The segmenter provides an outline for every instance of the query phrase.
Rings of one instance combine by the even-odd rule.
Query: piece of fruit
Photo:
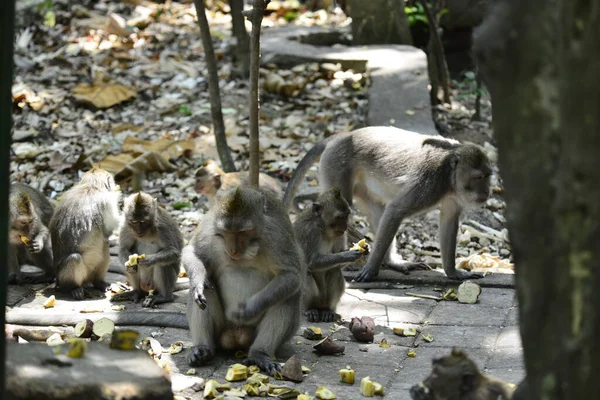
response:
[[[313,371],[309,368],[303,365],[301,368],[303,373],[306,374],[310,373],[311,372]]]
[[[179,341],[171,345],[168,351],[172,355],[181,353],[183,349],[183,343]]]
[[[94,335],[101,338],[104,334],[112,334],[115,329],[115,325],[113,321],[107,317],[103,317],[94,322],[92,330]]]
[[[388,348],[390,347],[386,339],[384,338],[380,341],[379,347],[384,348]]]
[[[245,365],[241,364],[234,364],[228,368],[225,378],[225,380],[232,382],[233,381],[237,381],[246,380],[248,377],[248,369]]]
[[[214,380],[210,380],[205,383],[204,391],[203,394],[204,398],[210,399],[215,398],[219,395],[218,389],[219,385],[218,381]]]
[[[355,251],[357,250],[363,252],[367,252],[369,248],[368,247],[368,243],[367,245],[366,239],[363,238],[352,246],[349,250],[350,251]]]
[[[114,311],[121,311],[125,310],[125,306],[123,305],[113,305],[112,307],[111,305],[111,310]]]
[[[375,386],[372,381],[371,381],[369,376],[368,376],[361,379],[360,390],[360,392],[363,396],[368,397],[373,397],[375,392]]]
[[[30,242],[30,239],[26,236],[22,235],[21,234],[20,239],[24,245],[25,243],[26,247]]]
[[[133,350],[139,338],[139,332],[129,329],[121,329],[113,332],[110,344],[110,348],[121,350]]]
[[[86,319],[79,322],[75,325],[74,332],[75,336],[79,338],[89,338],[92,336],[93,332],[93,321],[89,319]]]
[[[360,317],[362,318],[353,317],[350,323],[349,328],[355,339],[360,342],[372,342],[374,338],[374,330],[375,324],[373,318],[366,316]]]
[[[300,359],[294,355],[287,360],[283,366],[281,370],[281,375],[288,380],[298,383],[303,381],[304,377],[302,371],[302,367]]]
[[[355,380],[355,370],[351,369],[348,367],[345,369],[340,369],[339,371],[340,377],[340,381],[344,383],[350,384],[354,384]]]
[[[402,336],[409,337],[418,335],[417,334],[417,330],[414,328],[406,327],[408,328],[396,327],[394,328],[393,329],[393,333],[397,335]]]
[[[469,281],[465,281],[458,287],[458,291],[457,295],[459,303],[473,304],[477,302],[478,298],[481,293],[481,287],[477,284]]]
[[[304,393],[306,394],[302,394],[297,397],[297,400],[314,400],[314,397],[309,395],[308,393]]]
[[[251,384],[255,384],[260,385],[258,384],[264,383],[265,384],[269,382],[270,377],[266,375],[260,373],[256,373],[251,376],[247,378],[247,382]]]
[[[429,333],[424,333],[426,334],[422,334],[422,339],[427,342],[433,342],[434,340],[433,336]]]
[[[374,394],[377,395],[383,396],[384,394],[384,390],[383,385],[377,382],[373,382],[374,388]]]
[[[192,368],[191,369],[187,369],[189,370],[185,373],[188,375],[195,375],[196,373],[196,369]]]
[[[326,355],[331,355],[342,354],[345,350],[345,346],[341,345],[338,343],[333,341],[330,337],[326,337],[326,338],[322,340],[313,347],[317,352]]]
[[[87,350],[87,341],[83,339],[77,338],[72,338],[68,340],[69,344],[69,348],[67,352],[67,356],[73,358],[80,358],[84,356]]]
[[[50,308],[54,307],[56,303],[56,299],[54,295],[51,295],[43,304],[44,307],[46,308]]]
[[[302,336],[309,340],[322,340],[323,337],[321,328],[312,326],[309,326],[309,327],[305,329]]]
[[[46,341],[46,343],[50,346],[55,346],[60,345],[65,343],[59,333],[54,333],[56,334],[52,334]]]
[[[135,254],[131,254],[133,255],[130,255],[127,262],[126,261],[124,265],[126,268],[127,272],[132,273],[133,273],[137,272],[139,259],[145,259],[147,255],[143,254],[141,255]]]
[[[412,358],[416,357],[416,353],[414,349],[412,349],[412,348],[408,350],[407,355],[407,356]]]
[[[334,392],[333,392],[325,386],[321,386],[315,391],[316,398],[324,400],[330,400],[335,399],[337,398]]]
[[[255,365],[250,365],[252,366],[248,366],[248,375],[252,375],[260,372],[260,367],[259,367]]]

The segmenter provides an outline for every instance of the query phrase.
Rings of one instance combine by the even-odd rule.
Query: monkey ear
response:
[[[463,374],[461,380],[461,393],[464,394],[472,393],[476,387],[477,383],[477,378],[476,374],[469,372]]]
[[[30,197],[27,193],[21,192],[19,196],[18,208],[18,212],[22,215],[28,215],[32,214],[34,209]]]
[[[315,214],[320,214],[321,210],[322,210],[322,206],[321,204],[317,202],[313,202],[312,207],[312,212]]]
[[[213,186],[217,189],[219,189],[220,188],[222,184],[221,175],[217,174],[215,174],[214,176],[213,174],[212,180]]]

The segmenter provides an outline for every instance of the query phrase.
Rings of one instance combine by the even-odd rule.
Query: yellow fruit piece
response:
[[[232,382],[233,381],[237,381],[246,380],[248,377],[248,369],[245,365],[239,364],[235,364],[228,368],[225,378],[225,380]]]
[[[87,342],[83,339],[76,338],[72,338],[67,341],[70,345],[67,352],[67,356],[73,358],[80,358],[84,356],[86,352],[87,348]]]
[[[409,349],[407,353],[407,356],[412,358],[416,357],[416,351],[415,353],[414,349]]]
[[[340,381],[344,383],[350,384],[354,384],[355,380],[355,371],[352,369],[340,369],[339,371],[340,377]]]
[[[383,396],[384,395],[384,391],[383,386],[379,383],[377,382],[373,382],[374,388],[374,394],[377,395]]]
[[[269,381],[269,376],[259,373],[254,373],[253,375],[248,378],[247,377],[247,382],[251,384],[255,384],[268,383]]]
[[[185,373],[188,375],[195,375],[196,373],[196,369],[192,368],[191,369],[187,369],[189,370]]]
[[[179,341],[170,346],[169,351],[170,355],[171,353],[172,355],[181,353],[183,349],[183,343]]]
[[[315,392],[316,398],[323,400],[330,400],[338,398],[336,396],[331,390],[324,386],[320,386]]]
[[[306,394],[302,394],[297,397],[297,400],[314,400],[314,397],[309,395],[305,393]]]
[[[205,385],[203,394],[204,398],[210,399],[215,398],[219,395],[218,389],[219,385],[219,383],[215,380],[210,380],[205,383]]]
[[[260,368],[259,367],[255,365],[250,365],[252,366],[248,366],[248,375],[252,375],[257,373],[260,372]]]
[[[427,342],[433,342],[434,340],[433,336],[431,334],[427,333],[422,335],[422,339]]]
[[[417,332],[415,328],[406,327],[408,328],[394,327],[393,330],[394,334],[401,336],[409,337],[412,336],[416,336]]]
[[[388,348],[390,347],[386,339],[384,338],[383,338],[380,343],[379,347],[384,348]]]
[[[113,332],[110,344],[110,348],[127,351],[134,349],[139,337],[139,332],[129,329],[121,329]]]
[[[351,251],[355,251],[357,250],[363,252],[367,251],[367,244],[366,239],[363,238],[358,242],[353,245],[349,250]]]
[[[56,303],[56,299],[54,295],[51,295],[43,304],[44,307],[46,308],[50,308],[54,307]]]
[[[311,372],[313,371],[309,368],[305,366],[301,366],[302,373],[307,374]]]
[[[361,379],[360,390],[361,394],[366,397],[373,397],[375,392],[375,386],[373,382],[371,381],[369,376],[368,376]]]
[[[23,235],[22,236],[21,234],[20,239],[26,246],[30,243],[30,239],[27,237]]]

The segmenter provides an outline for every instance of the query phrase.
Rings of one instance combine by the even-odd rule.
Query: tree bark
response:
[[[499,150],[499,164],[504,182],[507,205],[507,221],[515,258],[517,295],[519,300],[520,330],[523,341],[529,399],[582,399],[595,397],[600,390],[597,373],[600,369],[600,297],[596,293],[600,277],[600,169],[597,159],[600,152],[600,81],[600,59],[598,48],[600,8],[598,3],[563,0],[499,0],[475,35],[474,50],[483,79],[492,96],[494,129]]]
[[[244,17],[242,13],[244,6],[244,0],[230,0],[229,2],[231,10],[232,24],[232,32],[236,40],[236,46],[234,56],[236,74],[244,79],[248,77],[250,60],[249,37],[245,25]]]
[[[222,111],[217,65],[208,22],[206,15],[205,8],[203,0],[194,0],[197,14],[197,18],[204,50],[208,75],[208,81],[211,109],[211,113],[216,144],[218,154],[224,171],[229,172],[235,171],[235,166],[227,142],[224,121]]]
[[[12,105],[12,98],[11,93],[13,74],[13,53],[15,6],[15,0],[5,0],[0,3],[0,52],[4,61],[0,63],[0,190],[3,194],[0,198],[0,213],[3,217],[0,227],[0,254],[2,254],[4,266],[8,265],[7,253],[8,239],[8,216],[9,210],[8,205],[11,137],[12,121],[11,115]],[[7,291],[7,268],[0,268],[0,326],[4,326]],[[5,365],[6,353],[5,334],[0,339],[0,397],[4,399],[5,387]]]
[[[409,29],[406,15],[404,9],[405,4],[404,0],[350,0],[349,11],[352,22],[353,43],[357,45],[380,44],[412,44],[412,37]]]
[[[250,97],[249,102],[250,106],[249,115],[249,120],[250,124],[249,129],[250,138],[249,143],[249,184],[253,187],[258,188],[259,184],[259,169],[260,165],[259,148],[259,92],[258,88],[259,78],[260,50],[260,33],[264,10],[270,0],[254,0],[253,7],[246,15],[251,22],[252,26],[250,41],[250,68],[249,87]]]

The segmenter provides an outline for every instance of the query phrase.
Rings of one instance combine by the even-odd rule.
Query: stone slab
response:
[[[483,326],[504,326],[507,319],[508,309],[501,307],[488,307],[478,304],[463,304],[456,301],[441,301],[434,309],[427,319],[429,323],[437,325]]]
[[[399,284],[418,286],[428,285],[435,286],[456,287],[461,283],[455,280],[452,280],[446,277],[442,270],[418,271],[411,271],[409,275],[402,274],[402,273],[387,269],[381,269],[377,277],[373,278],[372,282],[391,282]],[[476,280],[476,283],[483,287],[502,288],[515,288],[514,279],[514,275],[497,273],[489,275],[483,278]],[[347,281],[350,282],[358,275],[360,271],[342,271]]]
[[[104,400],[117,399],[140,400],[172,400],[173,396],[168,375],[150,358],[146,352],[140,350],[124,351],[110,349],[105,343],[88,343],[88,350],[85,356],[77,359],[65,357],[59,360],[66,360],[67,365],[56,365],[57,358],[50,347],[45,344],[31,343],[25,344],[7,343],[7,361],[6,366],[7,400],[29,399],[44,400],[67,400],[75,399]]]

